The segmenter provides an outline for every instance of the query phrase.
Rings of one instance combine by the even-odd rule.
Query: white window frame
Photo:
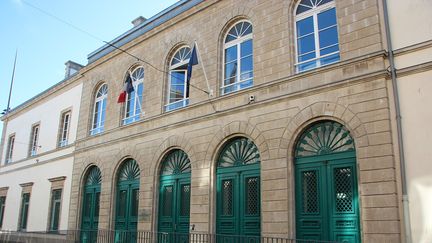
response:
[[[67,110],[69,111],[66,111],[61,114],[60,125],[60,130],[58,146],[60,147],[64,147],[68,145],[68,140],[70,127],[71,119],[71,110]],[[65,119],[68,115],[68,122],[66,122],[66,119]]]
[[[319,32],[318,27],[318,14],[326,11],[336,7],[335,4],[335,0],[324,4],[296,15],[297,9],[300,3],[296,7],[294,11],[295,18],[294,25],[295,47],[296,52],[295,62],[296,72],[299,73],[311,70],[320,67],[330,64],[321,65],[320,60],[328,56],[330,56],[340,52],[340,50],[327,54],[320,56]],[[297,26],[297,22],[312,16],[313,18],[314,37],[315,51],[315,58],[309,59],[298,63],[299,54],[298,45]],[[316,67],[304,70],[298,70],[299,65],[309,62],[313,61],[317,59]],[[335,25],[325,28],[327,29],[336,26],[337,29],[337,22]],[[338,39],[338,43],[334,45],[339,45],[339,36]],[[325,48],[332,47],[329,46]],[[302,55],[309,54],[307,53]]]
[[[103,83],[98,89],[95,95],[95,99],[93,108],[92,119],[90,134],[93,135],[100,133],[104,131],[105,117],[102,117],[104,104],[105,102],[105,108],[106,106],[107,99],[108,93],[108,87],[106,83]],[[98,105],[98,103],[101,103],[100,108],[101,106],[101,108],[98,115],[95,121],[95,117],[96,109]],[[99,97],[98,96],[100,92],[104,92]],[[95,127],[95,123],[96,121],[96,125]]]
[[[14,147],[15,141],[15,134],[11,134],[8,138],[8,142],[7,147],[5,159],[5,164],[11,163],[12,161]]]
[[[36,124],[32,126],[31,134],[30,147],[29,152],[29,156],[35,156],[37,153],[39,147],[38,143],[40,131],[40,124]]]
[[[129,97],[129,94],[126,94],[126,101],[124,107],[123,125],[131,124],[132,123],[137,121],[141,118],[140,117],[144,115],[144,113],[142,110],[142,102],[140,102],[139,97],[138,91],[138,87],[141,83],[143,86],[143,92],[140,97],[143,97],[144,89],[144,81],[145,71],[143,66],[139,66],[129,71],[128,70],[128,75],[130,75],[135,94],[134,99],[134,106],[133,113],[129,116],[127,116],[127,109]],[[142,67],[143,72],[143,76],[142,79],[134,79],[132,75],[135,72]],[[137,104],[139,107],[139,111],[137,114],[136,110]]]
[[[253,26],[251,22],[243,19],[238,21],[231,25],[231,26],[228,30],[223,39],[224,43],[223,48],[223,52],[222,57],[223,55],[222,66],[222,84],[220,88],[222,96],[223,95],[228,94],[241,90],[240,85],[240,84],[249,81],[251,78],[253,81],[254,75],[250,78],[242,81],[240,81],[241,69],[241,43],[245,42],[251,39],[253,44]],[[233,46],[237,46],[237,57],[236,62],[237,60],[236,80],[234,83],[227,85],[223,84],[225,83],[225,50]],[[251,33],[231,41],[227,42],[225,42],[226,38],[233,27],[234,28],[238,23],[242,23],[240,22],[246,22],[250,24],[252,28],[252,32]],[[236,86],[234,85],[239,85],[239,88],[227,93],[224,92],[224,89],[231,86]],[[253,63],[252,64],[252,72],[254,72]],[[251,56],[253,57],[253,48]]]
[[[169,79],[167,93],[167,98],[165,107],[165,111],[170,111],[185,107],[189,104],[189,97],[186,97],[188,88],[187,85],[187,69],[176,69],[179,67],[185,65],[189,63],[190,58],[186,59],[180,60],[180,62],[173,65],[171,65],[172,62],[178,52],[184,48],[189,48],[189,54],[190,56],[192,49],[191,51],[190,47],[185,45],[186,46],[181,46],[174,54],[169,63],[170,63],[169,74]],[[170,94],[172,82],[172,72],[184,72],[184,96],[182,100],[175,101],[170,103]]]

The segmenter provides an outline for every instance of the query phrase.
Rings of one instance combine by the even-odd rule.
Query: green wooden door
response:
[[[217,192],[217,203],[216,230],[217,234],[226,235],[236,235],[257,236],[261,236],[260,207],[260,166],[259,153],[257,148],[251,140],[244,138],[236,138],[227,143],[224,147],[218,159],[217,176],[216,186]]]
[[[135,160],[130,159],[125,161],[119,171],[116,198],[116,206],[115,210],[116,214],[115,225],[115,242],[136,242],[136,235],[138,220],[139,191],[139,182],[140,170],[138,165]]]
[[[297,239],[303,239],[324,240],[356,243],[360,242],[359,211],[355,152],[353,140],[346,129],[340,124],[333,122],[322,122],[312,126],[302,135],[297,145],[295,165],[296,217]]]
[[[96,167],[94,167],[89,170],[85,183],[83,197],[82,205],[81,236],[81,242],[86,243],[92,243],[97,241],[97,235],[99,216],[99,207],[101,187],[101,171]]]
[[[191,170],[190,161],[186,153],[177,149],[170,152],[164,159],[162,165],[160,176],[159,207],[158,230],[159,232],[172,233],[170,240],[172,242],[189,242],[189,237],[188,239],[190,216],[190,202],[191,186],[190,182]]]

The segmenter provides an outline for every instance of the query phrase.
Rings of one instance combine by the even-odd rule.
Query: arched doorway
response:
[[[102,178],[100,170],[97,166],[93,166],[87,173],[84,186],[82,205],[81,236],[81,242],[96,242],[97,238],[97,234],[99,217],[100,191],[101,193],[101,182]]]
[[[190,182],[191,172],[191,168],[190,161],[186,153],[181,150],[177,149],[168,153],[163,160],[160,172],[159,211],[158,230],[159,232],[172,233],[176,234],[177,238],[176,242],[179,242],[188,241],[190,213],[190,200],[191,186]]]
[[[355,151],[354,141],[349,132],[343,125],[333,121],[324,121],[314,124],[304,131],[297,142],[295,152],[295,180],[296,218],[297,238],[356,243],[360,242],[358,192]]]
[[[260,236],[261,229],[260,216],[260,155],[257,147],[251,140],[243,137],[237,137],[227,142],[220,152],[217,162],[217,181],[216,230],[217,234],[227,235],[256,236]]]
[[[116,242],[136,242],[136,235],[138,219],[139,191],[140,173],[140,169],[136,161],[132,159],[126,159],[119,169],[117,180],[116,206],[115,210],[116,214],[115,223],[116,237],[115,235]]]

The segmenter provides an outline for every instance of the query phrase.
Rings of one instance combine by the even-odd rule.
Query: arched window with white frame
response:
[[[169,111],[184,107],[189,104],[189,86],[187,83],[187,69],[189,61],[191,54],[191,49],[187,46],[183,46],[174,54],[171,60],[169,69],[167,103],[165,106],[165,111]]]
[[[336,62],[340,60],[338,33],[336,12],[334,0],[303,0],[299,2],[295,11],[296,55],[296,68],[297,72],[301,72]]]
[[[228,32],[224,40],[223,71],[223,83],[221,89],[221,95],[226,94],[246,88],[253,86],[253,34],[252,24],[247,21],[243,20],[236,23]]]
[[[108,88],[107,84],[103,83],[99,88],[96,93],[94,102],[94,106],[92,119],[92,126],[90,132],[91,135],[94,135],[100,133],[104,131],[104,127],[106,111],[107,101]]]
[[[142,112],[142,104],[144,84],[144,68],[140,66],[129,71],[129,72],[126,78],[129,79],[133,87],[133,91],[127,94],[126,99],[124,111],[123,125],[129,124],[139,120]]]

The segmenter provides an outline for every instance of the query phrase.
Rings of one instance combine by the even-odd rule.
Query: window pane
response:
[[[232,46],[232,47],[225,49],[225,63],[227,63],[237,59],[237,46]]]
[[[240,77],[240,82],[244,81],[245,80],[253,78],[253,73],[252,71],[250,72],[242,73]]]
[[[248,40],[242,43],[241,44],[241,57],[248,56],[246,55],[251,55],[252,53],[253,48],[252,43],[253,43],[252,40]]]
[[[97,220],[98,220],[99,214],[99,210],[100,198],[100,194],[98,191],[95,195],[95,202],[94,207],[95,205],[94,212],[94,219]]]
[[[133,115],[137,115],[141,113],[142,100],[143,90],[143,83],[140,83],[137,87],[137,94],[135,95],[139,95],[138,96],[135,101],[136,102],[135,107],[136,105],[135,114]]]
[[[229,216],[233,214],[234,197],[233,196],[233,181],[231,180],[224,180],[220,183],[222,183],[222,208],[221,212],[223,216]]]
[[[98,121],[100,109],[101,109],[101,101],[99,101],[95,104],[94,117],[93,128],[95,128],[99,126],[99,121]]]
[[[58,201],[57,200],[54,204],[54,206],[52,214],[53,216],[52,221],[51,230],[55,231],[58,230],[59,223],[60,209],[60,202]]]
[[[339,51],[339,46],[337,45],[336,45],[326,48],[320,50],[320,54],[321,56],[331,53]]]
[[[225,67],[225,77],[224,77],[225,79],[229,78],[234,77],[234,81],[235,79],[235,78],[237,71],[237,62],[232,62],[234,63],[226,64]]]
[[[328,56],[329,57],[325,57],[320,60],[321,65],[324,65],[336,62],[340,60],[340,58],[339,53],[336,53],[336,54]]]
[[[338,37],[337,30],[336,26],[330,28],[319,32],[320,48],[324,48],[331,45],[339,43],[338,42]]]
[[[171,216],[172,214],[173,195],[173,186],[171,185],[167,186],[166,185],[163,189],[163,208],[162,215],[165,216]]]
[[[298,70],[299,72],[308,70],[316,67],[317,65],[317,60],[314,60],[312,61],[298,65]]]
[[[127,195],[127,191],[125,190],[121,190],[119,193],[119,203],[117,207],[117,216],[120,217],[124,218],[126,216],[125,213],[126,213],[125,210],[127,206],[126,203]]]
[[[311,52],[311,53],[299,56],[298,61],[301,62],[312,59],[316,57],[315,52]]]
[[[298,38],[307,34],[313,33],[314,32],[313,23],[313,17],[309,17],[296,22],[296,26],[297,24],[297,38]]]
[[[135,97],[135,91],[131,92],[128,96],[126,107],[127,107],[126,113],[126,117],[129,117],[133,115],[134,108],[135,102],[134,103]]]
[[[239,88],[242,89],[250,87],[253,85],[253,79],[250,79],[246,81],[240,83]]]
[[[139,190],[137,189],[133,189],[132,193],[131,204],[132,202],[131,209],[131,216],[137,216],[138,214],[139,197]]]
[[[84,217],[90,217],[91,208],[92,194],[90,193],[86,193],[84,201],[84,208],[83,206],[84,213]]]
[[[102,104],[102,111],[101,109],[102,113],[101,116],[100,125],[98,126],[103,127],[104,125],[106,110],[106,99],[107,98],[103,99]]]
[[[319,30],[334,25],[336,25],[336,17],[335,8],[333,8],[318,14],[318,26]]]
[[[315,44],[314,35],[309,35],[298,39],[298,49],[299,55],[310,52],[315,50]]]
[[[241,59],[241,68],[240,73],[244,73],[249,72],[253,70],[253,61],[252,56],[251,56]]]

